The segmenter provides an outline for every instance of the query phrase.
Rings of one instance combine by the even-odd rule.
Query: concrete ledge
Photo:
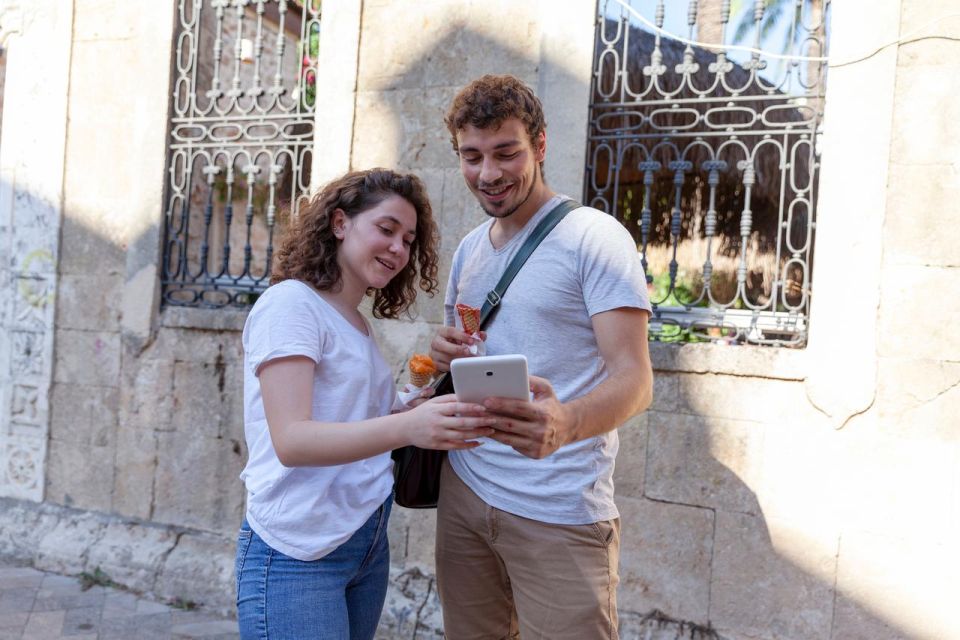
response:
[[[0,498],[0,555],[29,563],[39,569],[65,574],[93,573],[98,567],[119,585],[152,597],[193,601],[219,613],[233,613],[235,599],[232,573],[234,541],[206,532],[161,525],[107,514],[77,510],[45,503],[40,504]],[[190,554],[190,562],[182,561],[185,554]]]
[[[184,307],[165,307],[160,314],[160,323],[161,327],[188,329],[194,329],[216,331],[242,331],[249,309],[218,308],[212,309]]]
[[[92,573],[98,568],[116,584],[154,598],[195,602],[203,608],[224,615],[235,615],[234,540],[207,532],[168,526],[107,514],[4,498],[0,498],[0,556],[44,570],[64,574]],[[405,566],[391,565],[390,582],[377,636],[381,640],[398,640],[412,637],[442,640],[442,614],[435,584],[435,576],[424,566],[414,563]],[[699,640],[719,640],[712,630],[687,622],[672,619],[656,610],[645,614],[621,610],[621,631],[624,638],[673,639],[687,633]]]
[[[742,345],[731,346],[708,343],[671,344],[650,342],[651,359],[655,371],[723,374],[744,377],[770,378],[784,380],[804,380],[807,376],[807,352],[803,350]]]

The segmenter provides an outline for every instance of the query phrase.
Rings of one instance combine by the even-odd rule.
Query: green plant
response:
[[[305,41],[301,43],[301,73],[304,84],[304,90],[302,96],[302,104],[304,108],[314,108],[317,92],[316,79],[316,65],[319,53],[320,25],[316,22],[311,22],[309,26],[309,32],[306,36]]]
[[[113,581],[111,577],[97,566],[92,573],[86,572],[81,572],[78,576],[81,583],[81,590],[86,591],[95,586],[100,586],[121,589],[125,589],[125,587]]]
[[[252,190],[252,203],[256,214],[262,212],[269,199],[270,187],[265,179],[258,180],[254,179]],[[245,204],[248,199],[248,183],[245,176],[241,175],[235,178],[232,187],[231,196],[232,202]],[[226,175],[222,171],[214,177],[213,187],[218,203],[226,203],[228,190]]]
[[[177,597],[169,602],[170,606],[175,608],[184,610],[189,611],[196,609],[199,605],[195,602],[190,600],[185,600],[179,597]]]

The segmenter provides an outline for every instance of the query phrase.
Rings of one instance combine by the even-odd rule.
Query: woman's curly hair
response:
[[[350,218],[370,209],[393,195],[402,197],[413,206],[416,212],[415,238],[410,246],[410,259],[402,270],[382,289],[369,289],[367,295],[373,295],[373,315],[378,318],[398,318],[414,301],[419,270],[419,287],[432,296],[437,290],[438,233],[425,187],[419,178],[411,174],[400,174],[382,167],[349,173],[329,183],[304,206],[285,234],[275,257],[270,284],[289,279],[305,281],[319,290],[337,290],[341,284],[341,271],[337,261],[338,243],[332,224],[335,210],[340,209]]]

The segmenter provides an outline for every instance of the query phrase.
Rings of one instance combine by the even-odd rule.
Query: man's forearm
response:
[[[608,378],[587,394],[564,404],[568,420],[566,444],[575,442],[603,434],[616,428],[632,417],[648,408],[652,401],[652,372],[649,366],[638,364],[629,368],[611,372]]]

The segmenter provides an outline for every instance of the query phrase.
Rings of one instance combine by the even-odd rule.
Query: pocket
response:
[[[588,525],[597,541],[602,548],[608,548],[615,537],[617,532],[617,520],[608,520],[606,521],[601,521]]]
[[[252,539],[253,535],[253,531],[245,526],[240,529],[237,538],[237,549],[235,563],[235,587],[237,595],[239,598],[241,576]]]

